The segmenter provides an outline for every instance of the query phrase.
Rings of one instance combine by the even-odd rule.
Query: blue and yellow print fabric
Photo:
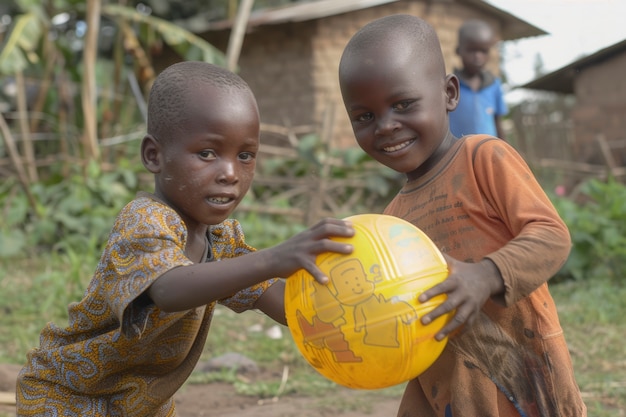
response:
[[[27,364],[18,376],[17,397],[18,416],[174,416],[175,409],[172,397],[188,377],[201,356],[215,303],[183,312],[166,313],[160,310],[143,294],[160,275],[173,268],[194,263],[185,256],[186,230],[179,214],[147,193],[142,193],[121,211],[117,218],[98,266],[82,300],[68,307],[69,325],[63,329],[50,322],[41,332],[40,347],[29,352]],[[209,236],[213,258],[217,260],[239,256],[255,250],[246,244],[239,222],[228,220],[210,228]],[[275,280],[270,280],[239,292],[219,302],[238,312],[252,308],[256,300]]]

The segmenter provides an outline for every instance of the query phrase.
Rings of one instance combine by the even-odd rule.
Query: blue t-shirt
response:
[[[474,91],[460,79],[460,99],[457,107],[453,112],[449,113],[450,129],[453,134],[457,137],[461,137],[469,134],[488,134],[493,136],[497,136],[495,121],[495,115],[504,116],[508,111],[504,98],[500,78],[492,78],[492,82],[482,87],[478,91]]]

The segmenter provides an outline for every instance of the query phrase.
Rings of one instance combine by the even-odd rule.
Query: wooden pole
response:
[[[19,154],[13,137],[2,113],[0,113],[0,131],[2,134],[3,139],[13,165],[18,175],[18,179],[26,194],[31,207],[35,215],[38,217],[36,200],[30,191],[30,186],[28,176],[25,170]]]
[[[17,100],[19,123],[22,138],[24,157],[26,161],[27,173],[30,180],[34,182],[38,180],[38,176],[35,161],[35,153],[28,120],[28,108],[26,94],[26,87],[22,71],[18,70],[16,73],[17,95]]]
[[[237,16],[232,28],[227,49],[227,67],[231,72],[236,70],[239,57],[249,18],[254,2],[254,0],[242,0],[237,12]]]
[[[100,17],[101,5],[100,0],[87,0],[87,17],[86,15],[87,27],[83,56],[84,70],[83,68],[82,91],[82,104],[85,128],[84,135],[84,143],[87,153],[86,158],[98,160],[100,156],[97,138],[97,125],[96,114],[97,98],[96,89],[95,68],[97,56],[97,45]]]

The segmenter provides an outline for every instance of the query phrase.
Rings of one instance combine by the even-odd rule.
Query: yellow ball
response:
[[[348,217],[355,227],[355,237],[333,239],[353,244],[354,252],[348,255],[326,253],[318,256],[317,265],[331,279],[327,285],[318,284],[308,272],[300,270],[286,280],[285,305],[289,329],[299,350],[311,366],[324,376],[346,387],[364,389],[378,389],[400,384],[421,374],[439,357],[448,340],[435,341],[434,336],[448,321],[450,315],[442,316],[425,326],[418,320],[445,300],[445,296],[438,296],[425,303],[417,301],[419,294],[444,280],[448,274],[446,262],[432,241],[418,228],[401,219],[388,215],[366,214]]]

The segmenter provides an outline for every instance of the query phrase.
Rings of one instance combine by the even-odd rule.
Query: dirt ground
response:
[[[332,394],[333,398],[315,398],[290,395],[283,396],[277,399],[267,399],[261,400],[257,398],[238,394],[230,384],[222,383],[212,383],[208,384],[185,384],[175,397],[179,417],[332,417],[348,417],[367,416],[380,417],[395,416],[400,399],[376,395],[375,393],[345,389],[340,387]],[[15,380],[20,367],[16,365],[0,364],[0,389],[1,393],[14,392]],[[15,406],[2,403],[0,407],[0,417],[16,417]]]

